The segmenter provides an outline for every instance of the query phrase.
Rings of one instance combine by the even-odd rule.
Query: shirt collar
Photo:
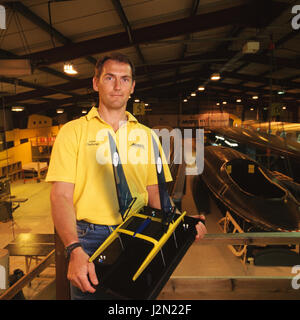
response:
[[[102,121],[103,121],[99,115],[98,110],[96,107],[92,107],[92,108],[86,116],[86,117],[88,121],[96,117],[97,117]],[[137,123],[138,121],[130,112],[126,111],[126,115],[127,115],[128,122],[133,122]]]

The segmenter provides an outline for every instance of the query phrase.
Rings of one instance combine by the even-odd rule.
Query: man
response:
[[[69,122],[61,128],[54,145],[46,181],[53,182],[51,193],[52,216],[56,230],[63,242],[69,255],[68,278],[71,283],[71,299],[93,299],[94,287],[102,280],[97,278],[94,265],[88,261],[89,257],[109,235],[114,228],[122,221],[119,210],[111,163],[107,162],[107,131],[113,136],[119,149],[120,157],[125,156],[126,152],[132,154],[132,150],[141,145],[138,151],[142,154],[142,158],[149,158],[146,141],[151,135],[150,129],[140,124],[126,109],[126,104],[135,87],[134,72],[134,66],[128,58],[121,54],[115,54],[105,57],[97,62],[93,82],[93,89],[99,93],[99,109],[94,108],[84,117]],[[146,205],[156,208],[160,208],[160,202],[155,167],[145,160],[132,165],[129,161],[124,167],[130,189],[133,191],[133,196],[137,197],[136,208]],[[145,141],[124,145],[124,141],[138,129],[146,133]],[[202,237],[206,231],[204,225],[198,224],[198,237]],[[166,163],[163,167],[167,182],[172,179]]]

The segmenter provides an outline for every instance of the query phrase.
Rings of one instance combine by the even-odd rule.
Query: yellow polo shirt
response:
[[[116,133],[99,115],[97,108],[93,107],[87,115],[67,123],[60,129],[53,147],[46,181],[51,182],[58,181],[67,182],[75,184],[73,199],[77,220],[84,220],[91,223],[106,225],[118,225],[122,220],[119,209],[108,138],[108,131],[115,141],[129,188],[133,197],[138,197],[132,209],[137,210],[148,203],[147,186],[157,184],[157,176],[152,143],[152,130],[138,122],[132,114],[126,112],[128,121],[123,123]],[[157,136],[154,134],[162,155],[165,178],[167,182],[172,180],[170,171]]]

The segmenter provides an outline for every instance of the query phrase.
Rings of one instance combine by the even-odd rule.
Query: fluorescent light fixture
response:
[[[225,140],[225,143],[231,147],[237,147],[238,145],[238,143],[234,143],[227,140]]]
[[[11,111],[17,112],[21,112],[24,111],[24,107],[22,106],[15,106],[11,108]]]
[[[221,76],[220,78],[220,73],[213,73],[211,76],[211,80],[215,81],[220,80]]]
[[[135,99],[134,102],[139,103],[140,101],[140,99]]]
[[[64,72],[71,75],[77,74],[78,72],[76,71],[71,63],[65,63],[64,66]]]
[[[223,101],[222,104],[226,105],[228,103],[225,101]]]
[[[252,96],[252,99],[257,100],[258,98],[258,96],[254,95],[256,96]]]
[[[196,96],[196,94],[197,93],[193,92],[192,91],[191,96]]]
[[[56,112],[57,114],[61,114],[64,113],[64,109],[57,109]]]
[[[205,89],[205,87],[203,86],[199,86],[198,89],[198,91],[204,91]]]
[[[236,102],[239,103],[243,100],[240,99],[237,99]]]

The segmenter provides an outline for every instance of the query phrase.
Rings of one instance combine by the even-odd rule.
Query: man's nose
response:
[[[120,90],[121,86],[121,80],[116,78],[114,84],[114,89],[116,90]]]

